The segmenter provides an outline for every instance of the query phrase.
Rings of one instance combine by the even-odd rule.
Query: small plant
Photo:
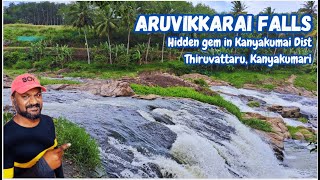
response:
[[[303,135],[305,140],[308,142],[315,142],[317,140],[317,136],[312,132],[311,132],[307,129],[305,127],[297,126],[299,127],[290,126],[288,125],[287,127],[290,134],[293,139],[298,139],[298,137],[296,135],[297,132],[299,132]]]
[[[260,103],[256,101],[250,101],[246,104],[250,107],[260,107]]]
[[[300,117],[299,119],[298,117],[298,121],[302,122],[303,123],[307,123],[308,121],[308,119],[304,117]]]
[[[13,118],[13,114],[8,112],[4,112],[3,115],[3,124],[7,123],[9,121]]]
[[[195,78],[194,83],[200,85],[202,87],[209,87],[209,86],[205,80],[201,79],[196,79]]]

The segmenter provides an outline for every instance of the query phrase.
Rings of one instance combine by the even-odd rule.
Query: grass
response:
[[[72,143],[71,147],[65,152],[65,157],[71,160],[84,169],[89,169],[94,171],[95,167],[101,166],[100,154],[98,148],[98,146],[95,140],[91,138],[91,136],[82,128],[66,119],[62,118],[57,118],[59,119],[54,119],[54,123],[56,128],[57,139],[60,146],[61,145],[67,143]]]
[[[169,87],[165,88],[161,87],[152,87],[141,85],[135,84],[131,84],[131,88],[135,91],[136,94],[148,95],[149,94],[154,94],[162,96],[172,97],[176,97],[189,98],[202,102],[214,105],[221,107],[223,107],[240,119],[242,118],[241,115],[239,108],[230,102],[223,99],[220,95],[209,96],[198,92],[191,88],[183,87]]]
[[[82,169],[90,170],[94,170],[96,167],[100,167],[101,165],[100,155],[96,141],[92,138],[90,136],[84,129],[66,119],[62,118],[57,118],[59,119],[54,119],[54,122],[56,130],[56,134],[59,145],[67,143],[72,143],[71,147],[65,151],[64,156],[69,160],[73,161],[76,165]],[[13,114],[4,111],[3,116],[3,124],[4,124],[13,118]]]
[[[271,73],[260,72],[240,70],[237,70],[231,73],[229,72],[215,72],[210,76],[214,79],[218,79],[229,82],[234,86],[238,88],[242,88],[244,84],[252,84],[259,85],[265,88],[272,88],[271,84],[264,85],[263,82],[269,79],[275,83],[279,83],[283,81],[288,78],[291,74],[290,72],[286,71],[284,71],[276,70]]]
[[[298,66],[300,67],[281,69],[277,69],[267,72],[261,72],[246,70],[235,70],[234,72],[218,71],[211,73],[210,78],[217,79],[229,82],[234,86],[238,88],[242,88],[246,84],[253,84],[258,87],[266,89],[273,90],[276,86],[284,84],[286,80],[291,76],[289,75],[295,74],[297,77],[294,82],[294,86],[298,87],[302,87],[310,91],[317,91],[317,77],[316,73],[307,73],[309,66]]]
[[[302,87],[306,89],[306,90],[313,91],[317,91],[317,74],[315,73],[311,73],[313,74],[299,74],[295,80],[294,82],[294,86],[298,87]]]
[[[41,85],[45,86],[43,85],[56,84],[80,84],[79,82],[70,80],[62,79],[54,79],[42,78],[43,77],[39,78],[39,80],[41,84]]]
[[[200,85],[202,87],[209,87],[209,86],[206,82],[205,80],[201,79],[196,79],[195,78],[194,83]]]
[[[246,104],[250,107],[260,107],[260,103],[256,101],[250,101]]]
[[[308,121],[308,119],[304,117],[300,117],[299,119],[298,117],[298,121],[302,122],[303,123],[307,123]]]
[[[260,130],[267,132],[272,132],[272,128],[270,123],[263,121],[259,119],[253,118],[249,119],[243,120],[241,122],[245,124],[246,125],[250,126],[252,128]]]
[[[317,140],[317,135],[309,131],[303,127],[299,127],[298,125],[298,127],[290,126],[288,125],[287,127],[290,134],[293,139],[297,139],[297,138],[295,134],[295,133],[299,132],[303,134],[306,141],[311,142],[316,142]]]

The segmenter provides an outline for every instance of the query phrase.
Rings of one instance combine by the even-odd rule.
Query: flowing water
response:
[[[164,99],[160,98],[151,101],[124,97],[101,97],[78,91],[57,91],[51,90],[43,94],[44,100],[43,113],[54,117],[64,117],[84,128],[99,143],[102,161],[108,177],[137,178],[171,177],[176,178],[288,178],[302,177],[317,178],[317,172],[316,155],[304,152],[304,147],[299,149],[294,141],[289,143],[291,149],[287,153],[289,158],[282,162],[278,161],[269,145],[264,142],[254,131],[240,123],[236,117],[215,106],[186,99]],[[11,104],[9,97],[10,89],[4,89],[3,101],[5,106]],[[305,156],[313,162],[308,164],[299,156]],[[291,164],[299,164],[295,166],[288,166]],[[307,167],[311,164],[311,168]]]

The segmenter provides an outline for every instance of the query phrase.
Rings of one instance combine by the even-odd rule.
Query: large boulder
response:
[[[287,118],[297,118],[301,117],[300,108],[298,107],[286,106],[276,105],[272,105],[272,106],[267,108],[268,110],[279,113],[282,117]]]
[[[282,118],[274,117],[267,117],[260,114],[258,113],[248,112],[244,115],[243,119],[250,119],[252,118],[259,119],[262,121],[268,122],[271,126],[272,130],[272,132],[266,132],[258,130],[256,130],[270,145],[274,151],[274,152],[276,156],[279,160],[283,160],[284,154],[283,155],[284,146],[284,142],[283,142],[286,138],[290,138],[290,132],[289,134],[288,129],[285,124],[285,123]]]
[[[103,84],[100,89],[100,95],[103,96],[130,96],[134,95],[134,91],[131,88],[129,83],[120,81],[112,81],[109,83]]]
[[[284,107],[282,110],[281,115],[282,117],[287,118],[299,118],[300,116],[300,108],[296,107]]]

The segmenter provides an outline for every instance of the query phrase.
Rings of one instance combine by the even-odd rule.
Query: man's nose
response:
[[[36,99],[34,96],[31,96],[29,102],[30,104],[34,104],[38,103],[37,97]]]

